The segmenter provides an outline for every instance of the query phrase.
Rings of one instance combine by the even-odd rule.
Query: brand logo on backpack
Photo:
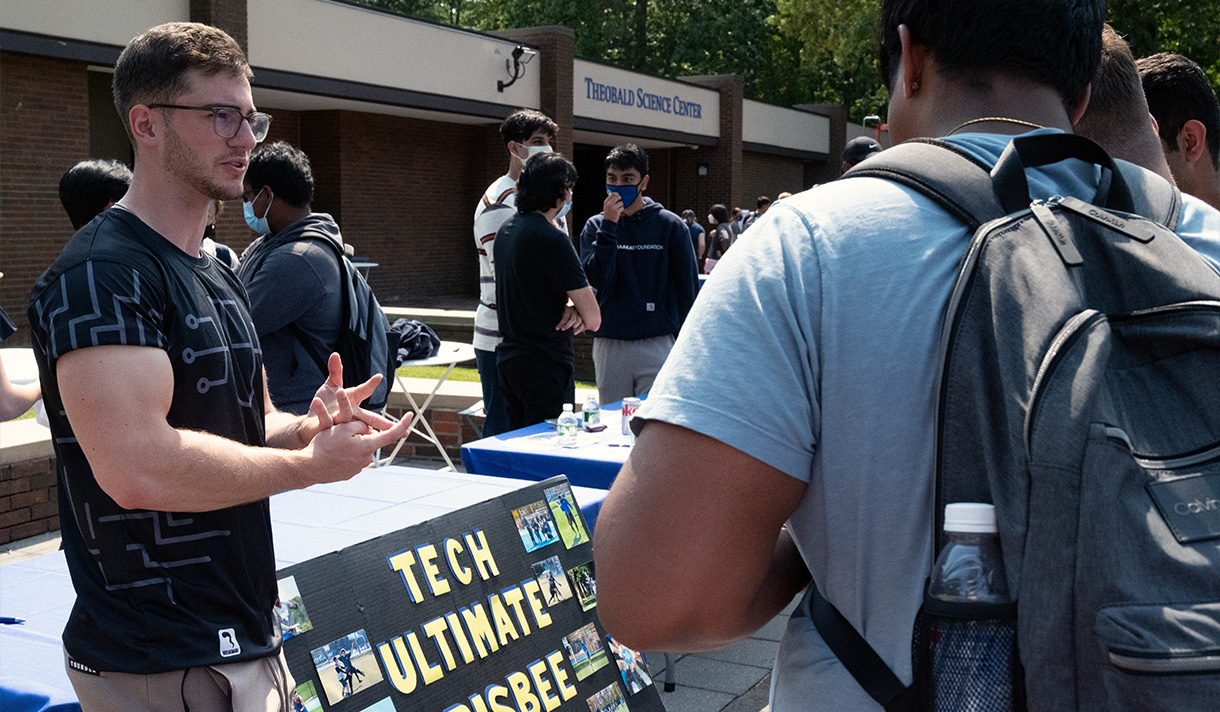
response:
[[[1148,488],[1164,520],[1180,544],[1220,538],[1220,474],[1211,474],[1186,477],[1168,481],[1149,484]]]

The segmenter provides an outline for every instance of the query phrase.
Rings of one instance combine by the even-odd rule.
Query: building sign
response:
[[[719,137],[719,92],[708,88],[621,69],[583,60],[575,60],[574,65],[574,113],[578,117],[711,137]]]
[[[649,92],[640,86],[634,89],[617,87],[596,82],[590,77],[585,77],[586,99],[628,106],[638,106],[650,110],[702,119],[702,104],[683,100],[680,95],[664,96]]]

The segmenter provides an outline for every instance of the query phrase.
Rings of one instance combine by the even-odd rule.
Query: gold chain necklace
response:
[[[946,136],[954,134],[962,129],[977,123],[992,122],[1005,122],[1017,125],[1038,129],[1045,128],[1044,126],[1022,120],[1003,117],[983,117],[965,121],[946,134]]]

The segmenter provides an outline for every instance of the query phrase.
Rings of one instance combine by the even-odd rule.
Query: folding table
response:
[[[472,360],[476,357],[473,345],[459,342],[442,341],[436,355],[428,358],[403,361],[401,367],[428,366],[447,366],[446,370],[437,380],[432,390],[421,404],[417,403],[404,377],[396,374],[395,378],[404,392],[415,417],[406,435],[397,443],[387,458],[377,458],[374,464],[380,466],[391,464],[406,440],[413,432],[435,446],[447,465],[446,470],[456,470],[454,464],[424,415],[431,402],[458,363]]]

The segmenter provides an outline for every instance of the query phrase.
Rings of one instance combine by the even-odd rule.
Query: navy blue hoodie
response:
[[[649,198],[644,198],[645,205],[633,215],[621,214],[617,223],[605,221],[602,214],[591,217],[581,232],[580,255],[589,284],[595,289],[602,314],[601,328],[592,334],[596,337],[635,340],[677,333],[692,306],[698,290],[697,268],[688,227],[679,217]]]

